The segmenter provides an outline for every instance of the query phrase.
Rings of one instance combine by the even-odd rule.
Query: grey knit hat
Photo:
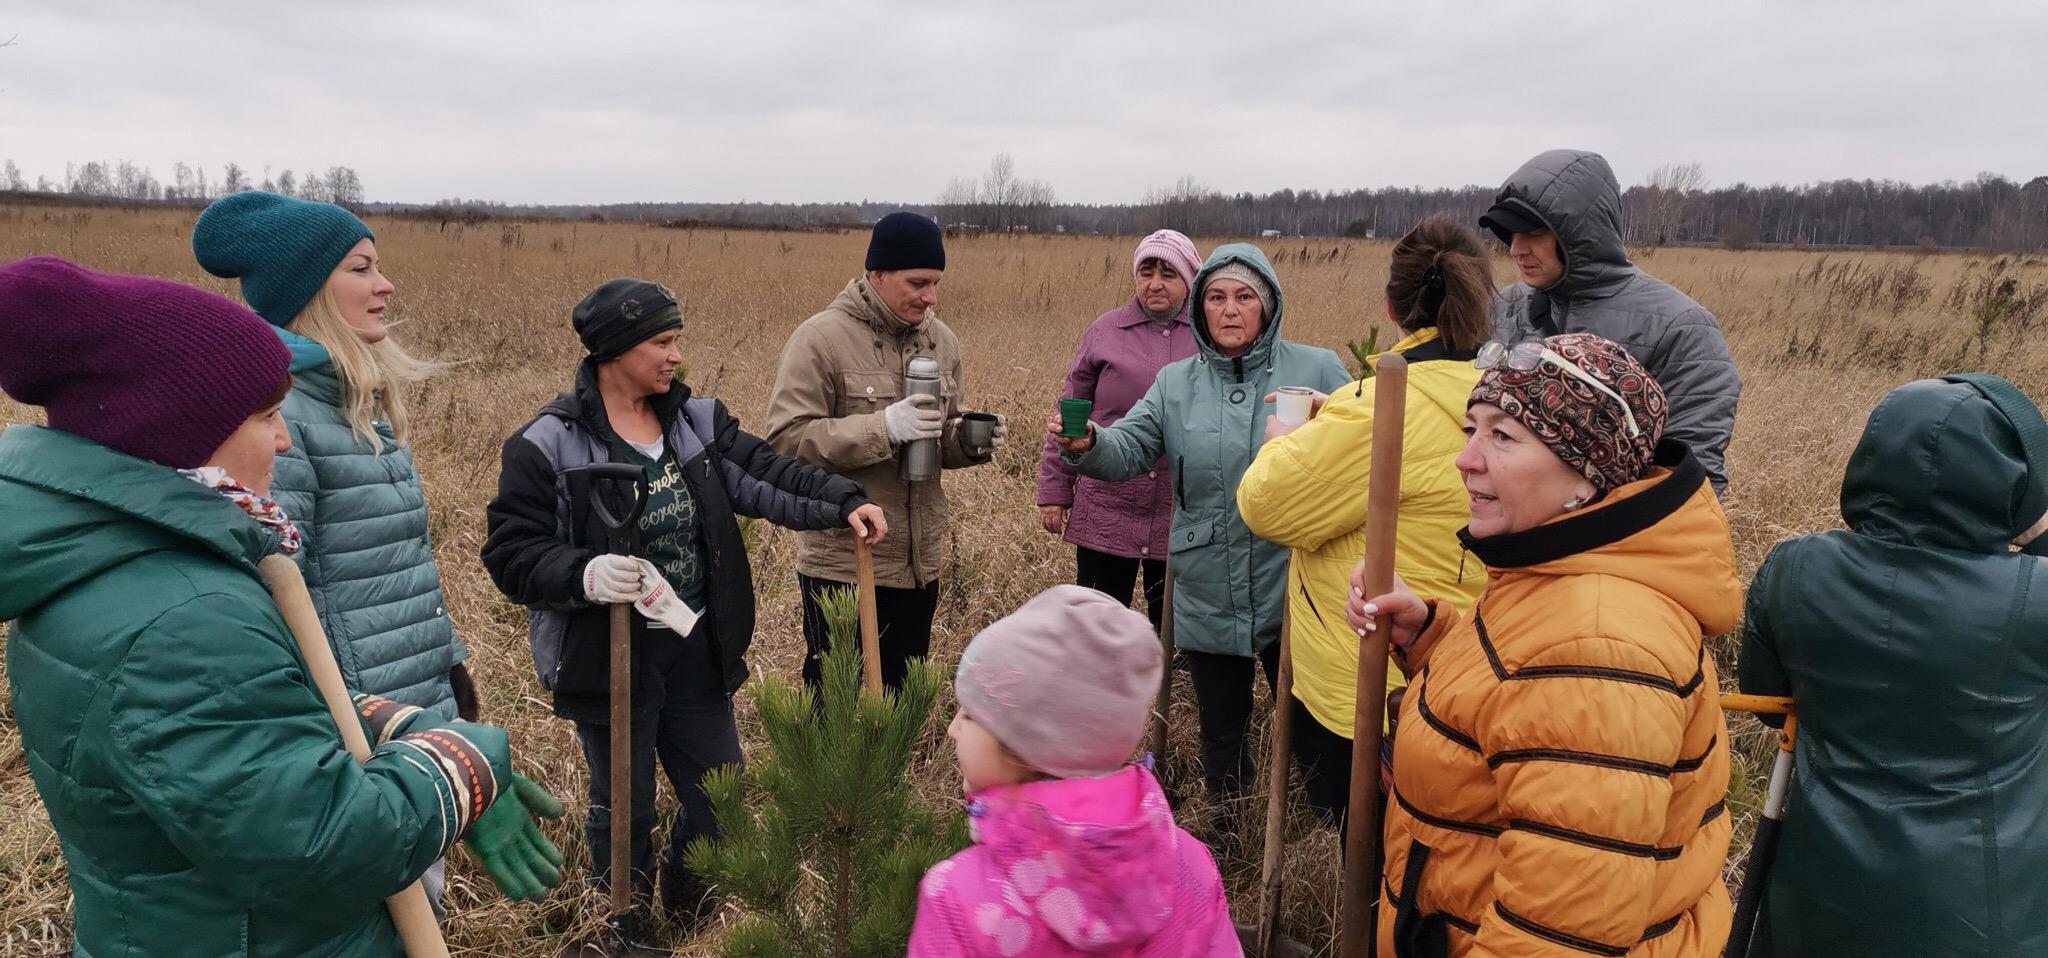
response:
[[[1097,591],[1074,585],[1058,585],[1031,599],[1015,612],[983,629],[963,652],[954,683],[961,709],[1030,767],[1062,778],[1110,774],[1125,765],[1143,736],[1163,670],[1163,650],[1147,618]]]

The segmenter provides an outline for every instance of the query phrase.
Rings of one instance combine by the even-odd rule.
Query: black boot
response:
[[[660,857],[657,887],[663,913],[668,921],[684,934],[695,935],[717,910],[717,898],[707,883],[685,865],[672,849],[666,849]]]

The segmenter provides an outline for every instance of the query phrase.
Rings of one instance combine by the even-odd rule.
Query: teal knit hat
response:
[[[240,279],[243,299],[253,310],[275,326],[286,327],[319,290],[342,259],[361,239],[374,238],[369,228],[354,214],[334,204],[301,200],[269,192],[247,191],[228,195],[210,204],[201,214],[192,232],[193,251],[200,265],[214,276]]]

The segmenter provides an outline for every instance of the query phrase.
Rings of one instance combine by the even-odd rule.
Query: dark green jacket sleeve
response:
[[[119,673],[108,683],[110,740],[125,789],[186,857],[224,891],[252,907],[315,902],[328,909],[368,908],[415,880],[457,840],[463,822],[449,781],[420,750],[393,743],[376,750],[367,764],[359,764],[345,749],[295,650],[280,643],[281,623],[250,620],[232,597],[202,594],[167,611],[140,632]]]
[[[1773,580],[1792,561],[1784,556],[1782,548],[1773,552],[1758,569],[1748,589],[1736,671],[1737,689],[1744,694],[1779,696],[1789,695],[1792,691],[1788,675],[1779,655],[1778,637],[1770,625],[1770,608]],[[1758,719],[1773,727],[1782,727],[1783,719],[1779,716],[1759,714]]]

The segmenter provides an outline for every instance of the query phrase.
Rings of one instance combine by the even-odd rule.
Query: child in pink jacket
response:
[[[955,681],[960,708],[949,729],[965,781],[974,845],[932,868],[922,880],[918,913],[909,944],[909,958],[1090,956],[1096,958],[1236,958],[1242,954],[1210,851],[1174,823],[1165,795],[1147,767],[1126,762],[1142,737],[1161,676],[1162,649],[1146,618],[1095,590],[1061,584],[979,633],[963,653]]]

